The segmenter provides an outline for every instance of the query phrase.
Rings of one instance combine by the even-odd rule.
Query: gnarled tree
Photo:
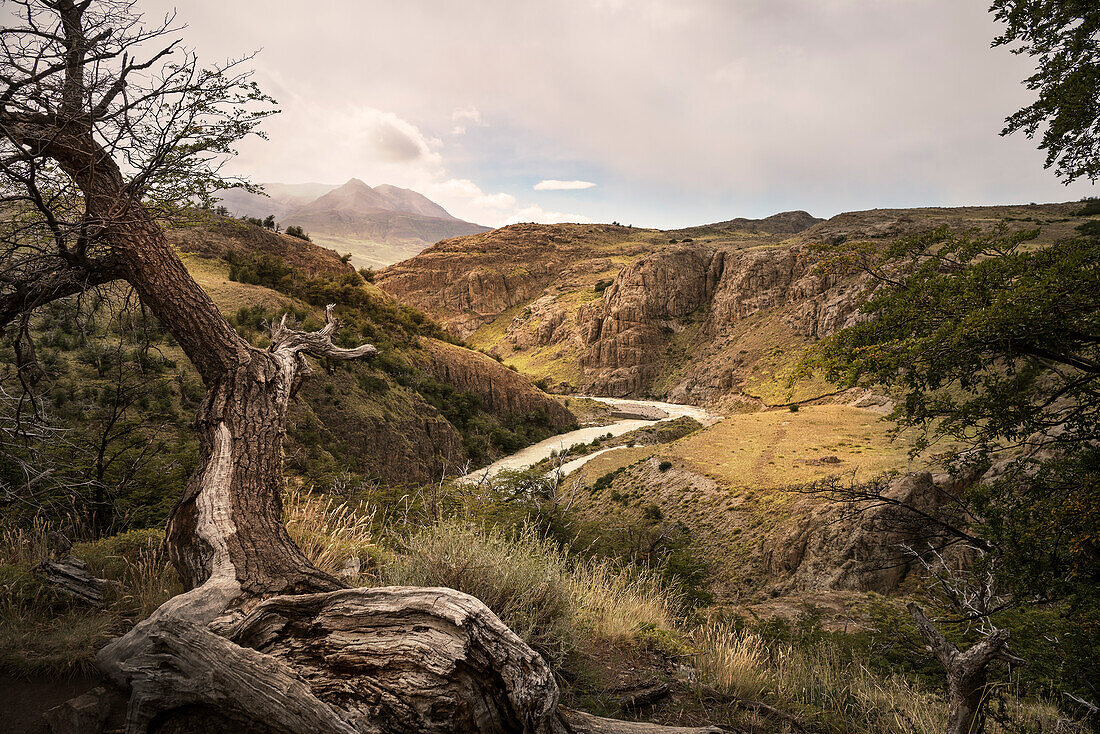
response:
[[[290,539],[281,521],[282,444],[289,400],[308,369],[307,356],[354,360],[374,353],[374,347],[337,348],[331,339],[338,325],[330,307],[322,330],[304,334],[279,323],[266,350],[242,340],[191,276],[163,234],[162,222],[233,183],[218,173],[236,141],[251,133],[272,108],[237,62],[206,70],[173,37],[172,18],[146,28],[129,0],[15,0],[6,5],[19,20],[0,32],[0,183],[2,187],[0,327],[24,319],[36,307],[110,281],[125,280],[181,346],[206,385],[197,421],[201,449],[197,466],[167,524],[169,554],[189,589],[99,653],[99,666],[130,695],[128,731],[400,732],[447,731],[658,731],[664,728],[617,722],[559,709],[557,687],[545,662],[474,598],[446,589],[350,589],[315,568]]]

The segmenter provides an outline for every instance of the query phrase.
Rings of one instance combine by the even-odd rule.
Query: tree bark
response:
[[[1002,654],[1002,649],[1009,637],[1008,630],[996,630],[964,653],[946,639],[927,618],[916,603],[911,602],[907,606],[922,635],[947,673],[949,693],[948,699],[949,715],[945,730],[946,734],[980,734],[984,726],[984,699],[987,681],[987,669],[992,660]]]
[[[57,15],[62,36],[54,37],[64,61],[41,72],[33,59],[5,66],[19,77],[0,96],[0,125],[22,161],[53,160],[79,190],[84,209],[74,244],[53,223],[48,206],[36,201],[55,238],[57,270],[42,268],[0,300],[0,319],[112,279],[125,279],[182,348],[204,381],[206,392],[196,419],[200,450],[198,463],[169,519],[165,538],[169,554],[189,590],[171,599],[126,634],[105,646],[96,657],[101,671],[130,694],[127,733],[232,731],[288,734],[482,731],[487,732],[713,732],[717,729],[686,729],[620,722],[559,709],[557,687],[546,663],[478,600],[450,589],[349,589],[317,569],[290,539],[282,522],[282,447],[290,399],[310,367],[305,355],[351,360],[374,354],[372,345],[342,350],[331,343],[337,324],[330,305],[323,329],[307,334],[276,325],[268,350],[253,347],[240,337],[189,273],[141,199],[141,182],[159,163],[126,180],[95,122],[116,115],[156,116],[157,93],[113,111],[110,106],[126,86],[128,73],[151,65],[132,63],[123,48],[88,59],[88,51],[116,32],[101,22],[90,36],[83,15],[93,0],[51,0],[42,6]],[[121,69],[106,90],[85,74],[121,55]],[[32,85],[22,106],[6,104],[23,85]],[[123,26],[137,17],[112,4]],[[187,153],[162,140],[163,155]],[[246,117],[233,117],[237,131],[251,129]],[[143,36],[134,30],[126,38],[137,44]],[[132,137],[145,128],[121,126]],[[17,32],[41,36],[34,27]]]

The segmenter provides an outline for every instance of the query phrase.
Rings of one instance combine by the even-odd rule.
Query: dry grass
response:
[[[357,559],[360,573],[366,573],[380,555],[373,530],[374,512],[361,507],[355,507],[322,495],[317,495],[295,488],[284,495],[283,516],[289,535],[310,560],[321,570],[331,574],[341,573],[347,564]]]
[[[382,583],[390,585],[441,586],[456,589],[478,598],[529,644],[553,662],[560,662],[573,647],[571,621],[574,603],[567,580],[565,561],[557,546],[527,528],[514,535],[460,521],[445,521],[418,532],[399,543],[397,554],[388,558],[382,569]]]
[[[907,444],[891,441],[888,432],[890,425],[874,412],[840,405],[805,406],[797,412],[771,411],[733,416],[670,445],[666,452],[669,458],[682,460],[688,469],[711,477],[728,487],[774,488],[813,481],[831,474],[857,472],[863,479],[893,470],[903,470],[908,466]],[[815,464],[809,462],[834,455],[841,463]]]
[[[77,543],[71,553],[87,562],[92,574],[120,583],[119,593],[108,594],[105,607],[97,609],[80,605],[42,583],[31,569],[50,554],[49,524],[37,520],[30,527],[5,527],[0,530],[0,670],[19,676],[60,676],[92,670],[92,657],[101,646],[182,589],[175,573],[169,566],[163,548],[163,534],[159,531],[134,531],[93,542]]]
[[[228,278],[229,269],[227,264],[219,259],[206,258],[193,255],[181,255],[182,259],[190,274],[218,305],[223,314],[235,313],[240,307],[260,305],[268,309],[276,311],[288,308],[295,304],[294,300],[271,289],[262,286],[232,281]]]
[[[50,551],[47,539],[48,532],[54,528],[42,519],[35,517],[31,526],[6,526],[0,527],[0,564],[7,565],[34,565],[48,556]]]
[[[637,638],[640,629],[674,629],[676,625],[675,610],[679,599],[660,585],[655,577],[647,574],[630,574],[606,562],[587,561],[576,564],[568,579],[568,585],[575,601],[574,623],[579,628],[599,637],[616,641],[629,641]]]
[[[862,664],[842,657],[836,648],[823,644],[793,645],[769,642],[751,631],[737,630],[726,624],[712,621],[695,630],[691,637],[695,650],[694,663],[701,681],[727,693],[772,704],[823,731],[907,734],[940,734],[947,719],[947,705],[943,695],[899,675],[881,675]],[[1065,718],[1054,705],[1041,701],[1025,701],[1007,694],[1001,722],[990,717],[985,730],[991,734],[1014,732],[1086,732],[1084,727]]]
[[[859,664],[844,662],[826,647],[803,648],[782,644],[768,645],[762,637],[751,632],[735,630],[726,624],[711,622],[694,631],[693,640],[696,648],[695,663],[700,680],[724,692],[751,699],[764,701],[795,714],[805,722],[814,721],[828,731],[893,732],[900,734],[939,734],[946,719],[947,709],[942,697],[922,689],[897,676],[886,678],[875,675]]]

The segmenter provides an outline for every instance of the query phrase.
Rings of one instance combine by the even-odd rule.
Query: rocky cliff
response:
[[[378,284],[401,300],[426,310],[459,337],[524,372],[547,380],[559,390],[615,396],[654,396],[682,402],[725,402],[749,400],[778,404],[809,399],[831,391],[827,384],[786,385],[788,372],[806,346],[855,320],[862,287],[860,280],[816,275],[807,256],[808,244],[866,240],[881,242],[944,225],[959,229],[993,226],[1002,221],[1015,228],[1042,227],[1044,241],[1074,234],[1076,204],[1034,206],[891,210],[844,213],[824,222],[802,212],[788,212],[761,220],[742,219],[667,232],[602,225],[518,225],[479,235],[441,242],[418,256],[381,271]]]

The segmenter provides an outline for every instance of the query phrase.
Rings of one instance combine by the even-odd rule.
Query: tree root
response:
[[[131,692],[126,733],[208,731],[215,720],[221,731],[281,734],[398,734],[460,732],[530,732],[534,734],[715,734],[722,729],[669,727],[606,719],[558,707],[559,692],[549,666],[479,600],[449,588],[387,587],[272,597],[257,604],[242,615],[223,616],[208,625],[202,613],[194,620],[179,612],[155,615],[98,658],[106,675]]]

